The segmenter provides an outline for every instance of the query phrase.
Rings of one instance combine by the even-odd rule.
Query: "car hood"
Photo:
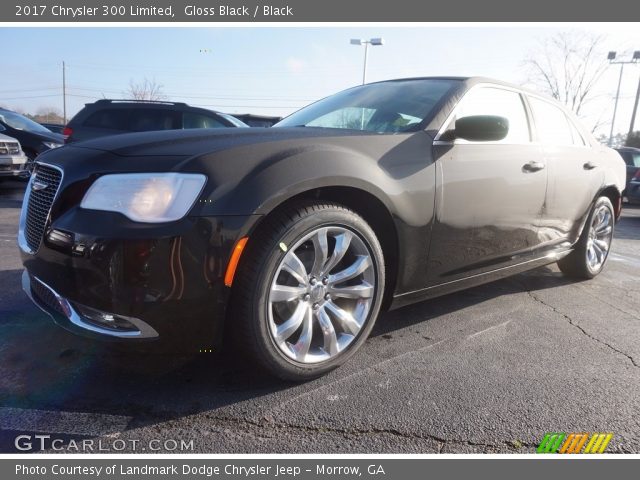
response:
[[[41,141],[62,144],[60,145],[64,144],[64,136],[53,132],[45,133],[47,132],[35,132],[29,131],[28,133],[33,136],[39,138]]]
[[[73,143],[72,147],[104,151],[125,157],[166,156],[174,157],[181,156],[188,157],[207,154],[242,146],[307,138],[322,138],[363,135],[377,135],[373,133],[350,130],[305,127],[301,128],[255,128],[243,129],[239,128],[180,130],[134,133],[103,137],[81,142]]]

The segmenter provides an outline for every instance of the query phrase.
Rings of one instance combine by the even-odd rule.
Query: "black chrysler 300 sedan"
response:
[[[218,347],[223,335],[234,338],[259,364],[280,377],[299,380],[321,375],[346,361],[363,344],[382,308],[397,307],[554,262],[571,277],[592,278],[602,270],[609,252],[625,179],[625,165],[616,152],[598,144],[576,119],[555,102],[499,81],[475,78],[423,78],[381,82],[349,89],[304,108],[268,130],[239,129],[148,132],[93,140],[53,150],[41,156],[29,184],[20,220],[19,243],[25,268],[23,286],[34,302],[67,329],[90,336],[127,342],[153,338],[173,343],[191,338],[193,350]]]

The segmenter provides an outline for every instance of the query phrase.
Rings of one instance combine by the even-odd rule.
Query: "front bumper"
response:
[[[26,177],[30,175],[30,173],[26,168],[26,164],[27,160],[26,157],[0,157],[0,177],[4,178],[9,177]]]
[[[175,226],[174,235],[167,235],[167,227],[160,233],[151,227],[143,231],[122,227],[122,219],[109,212],[86,211],[75,207],[48,224],[42,242],[35,252],[26,246],[23,238],[18,238],[24,267],[23,288],[34,303],[52,317],[57,324],[74,333],[92,338],[121,342],[163,340],[182,350],[195,351],[220,347],[229,289],[224,286],[224,272],[235,241],[252,223],[253,216],[205,217],[186,218]],[[109,322],[98,322],[86,311],[102,313],[102,318],[112,317],[130,325],[125,329],[110,328]]]
[[[87,336],[92,336],[99,339],[103,336],[122,339],[127,338],[149,339],[158,337],[158,333],[150,326],[141,320],[130,317],[122,317],[132,326],[127,329],[110,328],[106,326],[101,326],[89,317],[83,314],[81,308],[75,305],[60,295],[51,287],[36,277],[31,276],[25,269],[22,276],[22,286],[23,290],[36,306],[52,317],[57,324],[70,331]]]

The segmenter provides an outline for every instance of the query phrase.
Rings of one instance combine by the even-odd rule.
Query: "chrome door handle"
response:
[[[598,165],[595,163],[591,161],[587,161],[589,162],[584,163],[583,168],[586,170],[591,170],[597,168]]]
[[[526,173],[539,171],[545,168],[546,164],[541,162],[535,161],[531,161],[523,165],[522,170]]]

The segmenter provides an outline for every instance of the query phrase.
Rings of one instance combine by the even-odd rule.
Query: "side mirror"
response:
[[[509,123],[508,119],[500,116],[478,115],[464,117],[456,120],[455,124],[454,137],[470,141],[497,141],[502,140],[507,136],[509,129]]]

